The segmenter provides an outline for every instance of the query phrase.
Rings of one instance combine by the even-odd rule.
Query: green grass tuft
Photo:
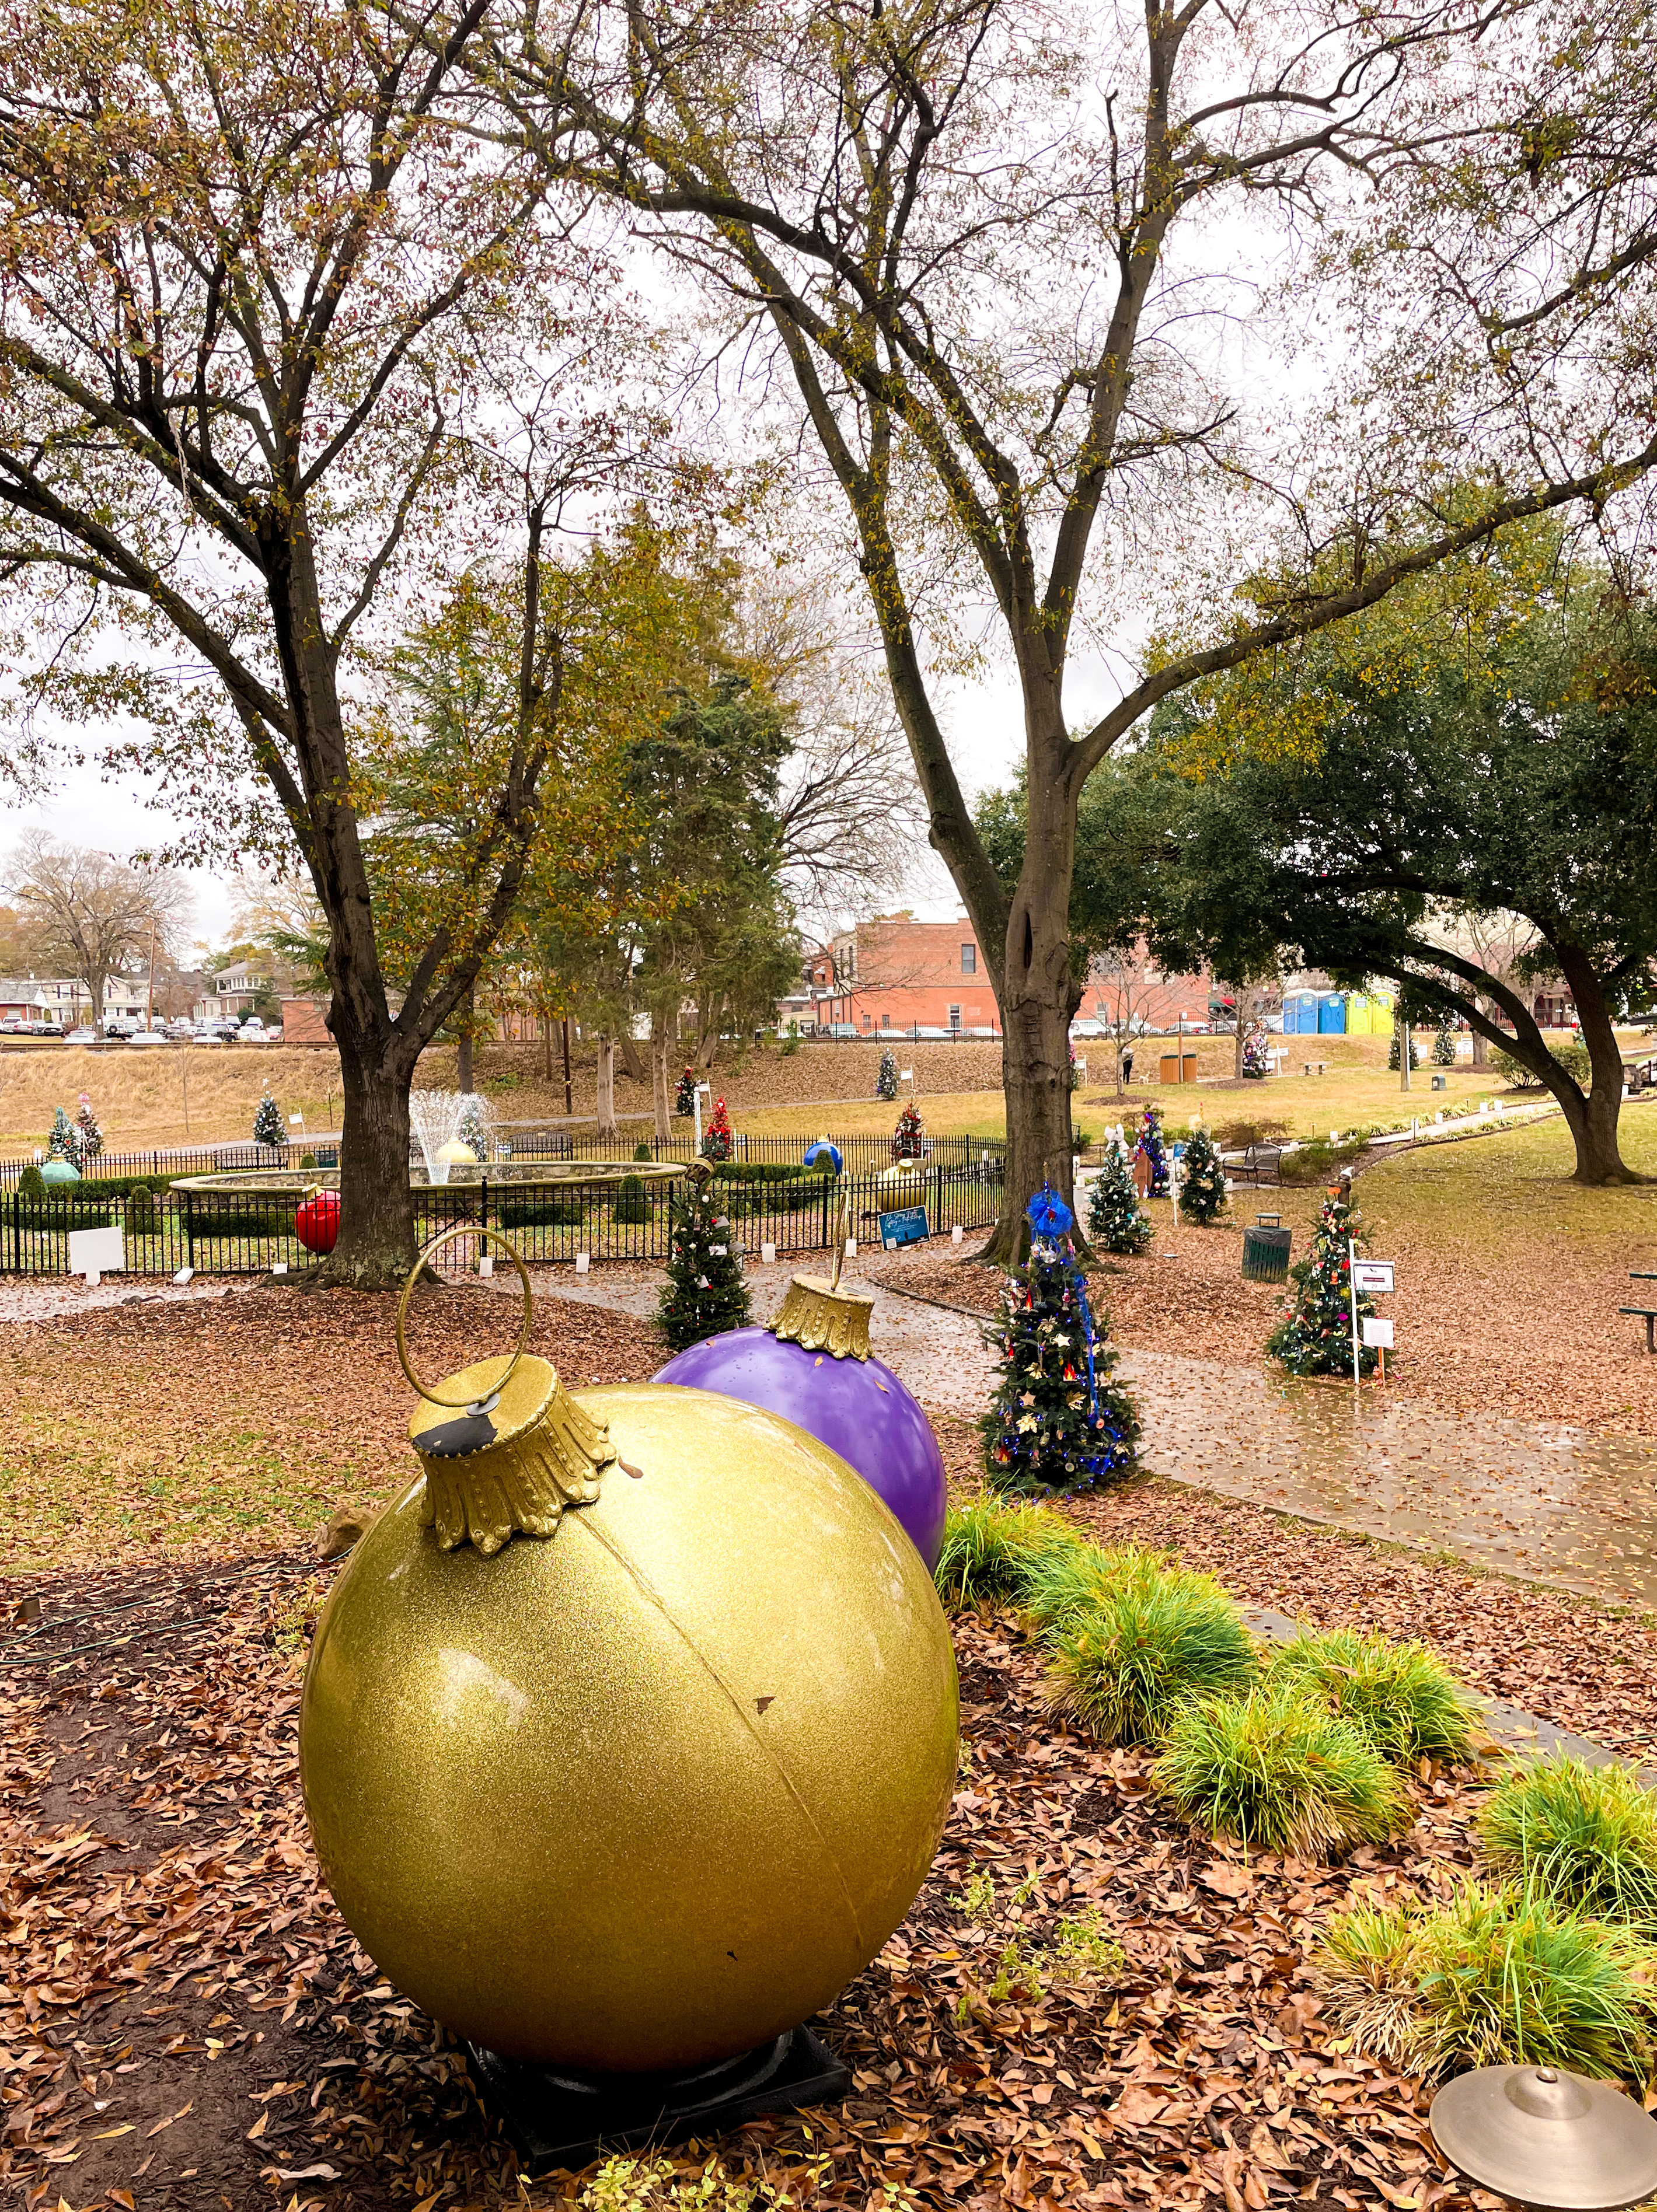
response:
[[[1487,1796],[1475,1822],[1485,1849],[1498,1869],[1603,1919],[1625,1923],[1657,1934],[1657,1795],[1646,1790],[1625,1766],[1590,1767],[1575,1759],[1559,1756],[1516,1767]]]
[[[1410,1804],[1396,1773],[1358,1730],[1315,1698],[1288,1684],[1268,1682],[1241,1699],[1211,1698],[1176,1711],[1153,1778],[1185,1816],[1210,1834],[1312,1860],[1398,1832],[1410,1823]]]
[[[1093,1610],[1102,1599],[1125,1586],[1144,1588],[1172,1570],[1172,1555],[1130,1546],[1114,1549],[1081,1543],[1039,1556],[1025,1577],[1020,1600],[1020,1609],[1033,1627],[1050,1632],[1069,1626],[1076,1617]]]
[[[1183,1701],[1247,1688],[1257,1669],[1253,1644],[1234,1602],[1211,1577],[1179,1569],[1102,1583],[1091,1609],[1062,1621],[1051,1631],[1049,1677],[1051,1708],[1058,1715],[1081,1722],[1107,1744],[1154,1743],[1162,1736]]]
[[[1428,1911],[1359,1906],[1333,1920],[1312,1963],[1329,2013],[1374,2055],[1434,2078],[1478,2066],[1512,2063],[1548,2064],[1591,2076],[1643,2081],[1650,2057],[1651,1978],[1657,1951],[1633,1929],[1597,1921],[1533,1883],[1473,1884],[1447,1905]]]
[[[1042,1562],[1063,1553],[1089,1550],[1068,1522],[1047,1507],[984,1498],[961,1507],[949,1506],[934,1582],[949,1610],[963,1610],[986,1603],[1022,1602],[1032,1576]]]
[[[1269,1676],[1320,1697],[1389,1760],[1410,1764],[1424,1757],[1445,1763],[1464,1763],[1472,1756],[1473,1713],[1462,1686],[1425,1646],[1416,1642],[1393,1643],[1377,1634],[1339,1628],[1324,1632],[1306,1631],[1272,1653]]]

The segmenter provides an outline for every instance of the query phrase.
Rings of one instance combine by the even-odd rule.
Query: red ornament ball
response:
[[[325,1255],[334,1249],[338,1234],[340,1205],[339,1194],[334,1190],[323,1190],[302,1203],[295,1211],[295,1237],[304,1249]]]

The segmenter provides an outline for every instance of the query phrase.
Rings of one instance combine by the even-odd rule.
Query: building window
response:
[[[959,1029],[961,1022],[961,1008],[958,1004],[948,1007],[948,1018],[949,1026],[953,1029]]]
[[[963,943],[960,946],[960,960],[961,972],[965,975],[976,974],[976,962],[977,948],[975,943]]]
[[[862,1016],[862,1024],[866,1027],[872,1027],[872,1015],[866,1011]]]
[[[891,1024],[890,1014],[883,1012],[880,1024],[882,1028],[889,1028]]]

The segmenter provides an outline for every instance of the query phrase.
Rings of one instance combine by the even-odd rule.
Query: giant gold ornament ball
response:
[[[324,1875],[348,1923],[383,1972],[427,2011],[467,2039],[514,2057],[603,2071],[679,2068],[749,2049],[816,2013],[863,1968],[905,1917],[927,1873],[950,1804],[957,1751],[958,1691],[948,1627],[915,1547],[869,1487],[835,1454],[780,1417],[712,1393],[637,1384],[576,1394],[618,1449],[593,1502],[564,1511],[550,1539],[515,1536],[490,1558],[468,1542],[445,1553],[422,1518],[426,1477],[417,1477],[375,1523],[344,1569],[318,1628],[306,1683],[301,1735],[304,1793]],[[484,1362],[453,1382],[488,1382],[505,1364]]]

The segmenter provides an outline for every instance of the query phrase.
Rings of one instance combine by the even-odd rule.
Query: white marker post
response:
[[[1388,1261],[1356,1261],[1352,1241],[1349,1238],[1349,1277],[1352,1324],[1355,1385],[1361,1382],[1360,1352],[1361,1342],[1357,1306],[1358,1295],[1389,1295],[1393,1293],[1395,1263]],[[1362,1324],[1362,1343],[1376,1348],[1391,1347],[1392,1322],[1389,1320],[1383,1323],[1366,1319]],[[1385,1328],[1386,1336],[1370,1334],[1371,1328]],[[1381,1365],[1384,1380],[1384,1352]]]
[[[701,1097],[705,1092],[711,1098],[711,1084],[704,1083],[693,1085],[694,1142],[696,1154],[700,1157],[702,1144]]]
[[[1349,1237],[1349,1281],[1355,1389],[1361,1388],[1361,1353],[1357,1305],[1356,1267],[1354,1239]]]

